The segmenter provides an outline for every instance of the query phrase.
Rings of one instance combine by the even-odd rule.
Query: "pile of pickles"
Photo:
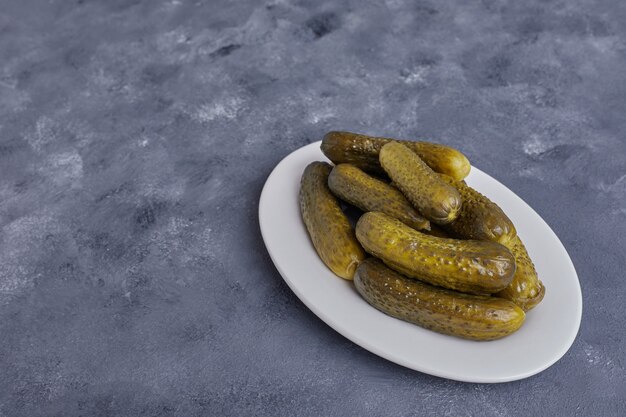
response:
[[[322,261],[339,277],[353,281],[358,292],[369,304],[389,315],[440,333],[473,340],[495,340],[511,334],[519,329],[525,321],[525,313],[542,301],[545,289],[513,224],[500,207],[463,181],[471,169],[468,159],[458,150],[440,144],[373,137],[347,132],[328,132],[322,141],[321,150],[334,163],[313,162],[304,169],[299,196],[301,214],[313,244]],[[354,228],[342,209],[341,200],[363,212]]]

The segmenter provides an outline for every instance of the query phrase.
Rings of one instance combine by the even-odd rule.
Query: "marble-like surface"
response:
[[[164,0],[0,0],[0,416],[146,415],[277,416],[449,415],[512,416],[543,415],[626,416],[626,202],[626,1],[464,1]],[[582,327],[573,348],[553,368],[526,380],[496,386],[453,382],[410,371],[379,358],[341,337],[307,310],[284,284],[265,251],[258,228],[257,203],[265,178],[282,157],[333,128],[408,138],[431,138],[461,148],[476,166],[495,176],[534,207],[562,239],[578,270],[585,300]]]

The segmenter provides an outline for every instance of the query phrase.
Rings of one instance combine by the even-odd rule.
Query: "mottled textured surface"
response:
[[[79,415],[234,415],[473,415],[502,416],[551,415],[626,416],[626,261],[626,1],[594,1],[298,1],[0,0],[0,416]],[[410,371],[379,358],[341,337],[307,310],[284,284],[265,251],[258,228],[257,203],[265,178],[281,157],[335,128],[378,135],[436,139],[462,149],[477,166],[494,175],[532,205],[556,231],[572,256],[583,286],[584,310],[581,331],[571,350],[554,367],[530,379],[499,385],[477,385],[453,382]]]

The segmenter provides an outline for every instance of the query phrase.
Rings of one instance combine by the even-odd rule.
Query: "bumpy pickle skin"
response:
[[[368,212],[361,216],[356,227],[356,235],[363,248],[372,255],[380,259],[391,268],[407,276],[430,284],[471,294],[491,294],[503,290],[511,283],[515,270],[514,257],[506,247],[497,243],[488,241],[462,240],[441,238],[424,234],[383,213],[377,212]]]
[[[518,305],[526,312],[530,310],[540,303],[543,299],[545,294],[545,287],[541,280],[539,280],[535,267],[524,245],[518,235],[510,241],[506,245],[515,257],[516,265],[516,271],[513,277],[511,284],[501,291],[494,295],[511,301]]]
[[[461,196],[455,188],[447,183],[421,160],[418,155],[402,144],[397,142],[390,142],[382,147],[379,154],[379,159],[382,167],[400,190],[418,211],[422,215],[432,222],[438,224],[448,224],[456,218],[462,206]]]
[[[461,196],[463,203],[459,213],[455,220],[443,227],[454,235],[465,239],[488,240],[494,241],[505,245],[516,237],[516,230],[512,222],[499,206],[470,186],[463,181],[456,181],[450,177],[445,175],[439,175],[443,180],[451,186],[455,187]]]
[[[301,186],[299,196],[300,207],[302,217],[315,249],[322,260],[335,274],[347,280],[351,280],[358,265],[365,257],[365,253],[355,237],[355,233],[346,216],[342,211],[337,200],[328,189],[327,180],[332,168],[329,164],[322,162],[313,162],[307,166],[301,179]]]
[[[390,269],[380,261],[374,258],[368,258],[358,266],[354,279],[355,287],[361,296],[371,305],[386,314],[437,332],[462,338],[479,341],[495,340],[511,334],[521,327],[525,319],[525,312],[512,302],[500,298],[465,294],[437,287],[408,278]]]
[[[324,136],[321,147],[324,154],[335,164],[346,163],[352,164],[367,172],[380,174],[384,172],[380,166],[378,157],[380,149],[387,143],[395,140],[390,138],[374,137],[349,132],[331,131]],[[451,147],[435,143],[420,141],[397,140],[397,142],[403,143],[418,155],[434,171],[448,175],[454,179],[461,180],[469,174],[471,166],[467,158],[459,151]]]
[[[332,193],[339,198],[357,207],[363,211],[379,211],[387,214],[418,230],[430,230],[430,222],[419,214],[399,190],[388,184],[372,177],[353,165],[347,164],[340,164],[333,168],[328,179],[328,184]]]

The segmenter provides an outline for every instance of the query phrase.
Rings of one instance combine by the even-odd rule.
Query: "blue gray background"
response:
[[[607,1],[331,1],[277,0],[247,1],[0,0],[0,416],[146,415],[273,416],[453,415],[508,416],[544,415],[615,416],[626,415],[626,262],[626,1]],[[475,165],[495,176],[533,206],[562,239],[578,271],[585,301],[581,331],[570,351],[553,368],[526,380],[498,385],[466,384],[435,378],[389,363],[341,337],[305,308],[283,282],[268,257],[258,230],[257,203],[266,177],[282,157],[333,129],[409,138],[429,138],[461,148]]]

